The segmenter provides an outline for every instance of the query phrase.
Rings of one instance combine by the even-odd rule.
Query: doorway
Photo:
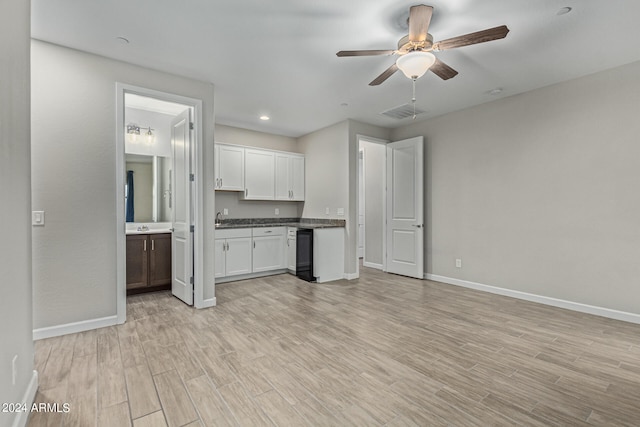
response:
[[[385,256],[386,238],[386,145],[389,141],[363,136],[358,136],[358,175],[359,179],[358,192],[358,254],[363,266],[386,271],[386,266]]]
[[[202,194],[197,176],[201,143],[202,101],[181,96],[117,83],[116,193],[117,199],[117,314],[119,323],[126,321],[126,302],[127,288],[133,286],[139,290],[146,286],[171,288],[174,295],[190,305],[202,306],[203,295],[202,276],[202,239],[199,224],[202,217]],[[135,265],[136,280],[131,281],[131,271],[127,271],[127,263],[134,262],[127,253],[131,235],[136,235],[136,244],[141,248],[140,265]],[[169,258],[161,258],[160,251],[169,249]]]

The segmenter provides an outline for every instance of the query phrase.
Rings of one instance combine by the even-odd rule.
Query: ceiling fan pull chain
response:
[[[416,86],[416,78],[414,78],[412,79],[413,85],[413,93],[412,97],[413,111],[413,115],[412,119],[415,120],[416,118],[416,104],[415,106],[416,100],[415,90]]]

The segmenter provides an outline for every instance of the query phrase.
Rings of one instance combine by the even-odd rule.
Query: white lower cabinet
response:
[[[286,268],[285,257],[285,239],[286,227],[268,227],[264,228],[253,228],[253,266],[252,270],[254,273],[272,270],[282,269]]]
[[[287,265],[286,250],[286,227],[265,227],[261,228],[245,228],[216,230],[215,245],[215,277],[219,278],[286,269]]]
[[[216,231],[215,247],[215,277],[226,277],[251,273],[252,271],[252,244],[251,229],[232,229],[228,230],[220,230]]]

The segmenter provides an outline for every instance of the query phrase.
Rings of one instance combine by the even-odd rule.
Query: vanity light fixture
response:
[[[270,120],[270,117],[266,115],[262,115],[258,118],[261,119],[259,120],[266,121]]]
[[[128,138],[130,142],[137,142],[138,137],[141,133],[140,128],[137,124],[131,123],[126,126],[126,130]],[[147,129],[147,132],[145,132],[146,142],[150,144],[155,141],[155,136],[152,131],[154,130],[150,127],[141,129]]]

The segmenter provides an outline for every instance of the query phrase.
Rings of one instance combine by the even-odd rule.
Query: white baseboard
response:
[[[280,269],[276,270],[273,270],[261,272],[230,276],[215,278],[215,285],[219,284],[237,281],[256,278],[265,277],[275,275],[284,274],[290,271],[286,269]]]
[[[344,279],[349,280],[353,280],[359,278],[359,273],[344,273]]]
[[[384,265],[375,263],[364,261],[363,262],[363,266],[365,267],[372,268],[380,270],[383,270],[383,266]]]
[[[211,298],[203,300],[203,305],[200,307],[195,307],[200,309],[212,307],[216,306],[217,302],[216,297],[212,297],[214,298]]]
[[[38,387],[38,372],[34,370],[24,395],[20,403],[25,405],[25,407],[30,408],[32,407]],[[13,422],[12,427],[22,427],[26,426],[30,412],[31,411],[17,411]]]
[[[117,324],[118,320],[116,315],[106,317],[76,322],[55,326],[36,329],[33,330],[33,339],[37,340],[69,334],[111,326]]]
[[[425,279],[468,288],[534,302],[575,311],[599,316],[633,323],[640,324],[640,314],[626,312],[570,301],[513,290],[469,281],[430,274],[425,274]]]

